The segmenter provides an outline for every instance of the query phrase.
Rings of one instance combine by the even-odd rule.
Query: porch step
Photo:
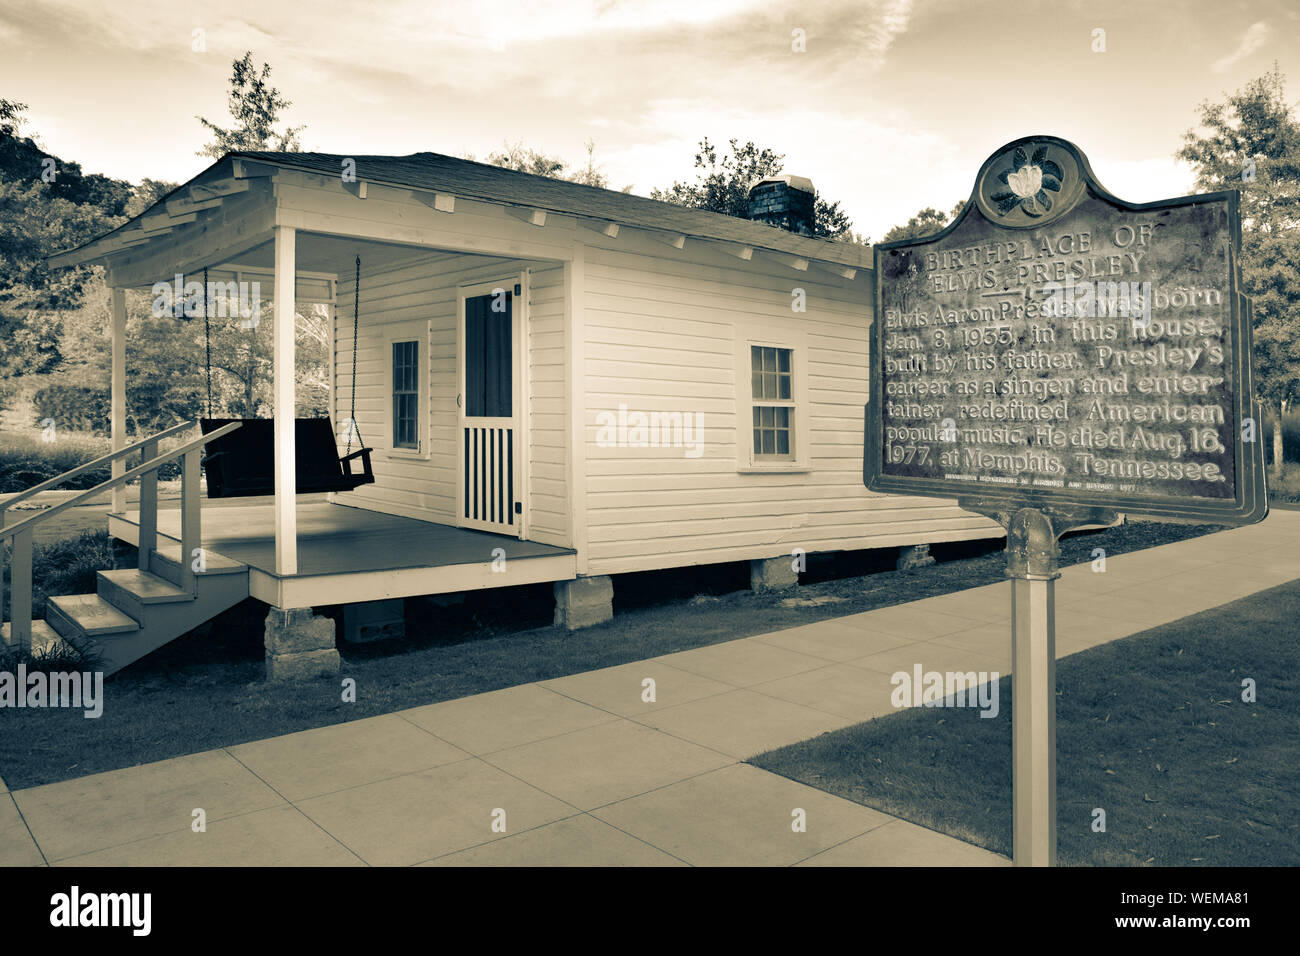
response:
[[[143,621],[147,606],[174,603],[195,600],[194,595],[156,575],[134,569],[118,569],[97,572],[97,591],[100,597],[138,621]]]
[[[174,585],[179,585],[181,565],[181,546],[176,543],[163,543],[151,554],[150,571],[155,575]],[[204,556],[204,576],[247,573],[248,566],[212,551],[207,551]]]
[[[46,619],[52,628],[65,638],[74,639],[84,636],[96,637],[133,632],[140,629],[140,623],[96,594],[54,596],[47,599]]]
[[[44,620],[33,619],[31,623],[31,648],[33,653],[38,653],[63,638]],[[0,628],[0,637],[6,645],[11,644],[11,622],[5,622]]]

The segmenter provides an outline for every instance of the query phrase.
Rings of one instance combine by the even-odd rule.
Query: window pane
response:
[[[418,448],[419,347],[417,340],[392,343],[393,421],[393,447]]]
[[[794,438],[792,425],[794,417],[792,404],[762,404],[769,402],[793,403],[793,349],[750,345],[751,377],[753,453],[758,456],[789,459],[793,457]]]

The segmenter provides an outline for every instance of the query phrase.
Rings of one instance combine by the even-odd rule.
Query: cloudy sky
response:
[[[351,0],[228,0],[218,3],[189,0],[0,0],[0,96],[30,104],[31,128],[49,150],[92,171],[129,179],[187,180],[207,164],[194,153],[204,141],[196,113],[223,122],[230,62],[248,50],[273,67],[273,83],[293,102],[286,119],[306,126],[303,147],[327,152],[401,154],[424,150],[481,156],[516,140],[579,163],[589,138],[612,185],[642,194],[688,177],[699,138],[752,140],[786,154],[786,171],[810,177],[827,198],[841,200],[859,230],[874,238],[927,204],[946,209],[969,194],[977,168],[999,145],[1023,135],[1051,133],[1079,143],[1105,186],[1127,199],[1148,200],[1190,192],[1191,175],[1171,159],[1200,102],[1237,88],[1278,62],[1300,101],[1300,6],[1293,0],[822,0],[792,4],[739,0]]]

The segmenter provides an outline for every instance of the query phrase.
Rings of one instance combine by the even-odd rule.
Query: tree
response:
[[[24,135],[26,104],[0,99],[0,179],[22,183],[38,182],[45,187],[42,198],[65,200],[74,204],[96,206],[108,216],[122,216],[133,189],[129,183],[97,174],[84,174],[79,164],[64,160],[42,148],[35,136]]]
[[[1285,96],[1285,78],[1275,64],[1273,69],[1217,103],[1203,102],[1199,108],[1200,127],[1186,131],[1177,157],[1193,166],[1199,191],[1240,190],[1243,241],[1240,260],[1241,290],[1252,299],[1256,374],[1261,395],[1280,413],[1273,433],[1273,465],[1279,474],[1283,465],[1282,420],[1300,395],[1300,122]]]
[[[501,167],[531,174],[555,178],[562,178],[567,164],[557,156],[550,156],[530,147],[525,147],[522,142],[511,144],[507,142],[503,150],[491,153],[486,158],[487,163]]]
[[[486,158],[487,163],[509,169],[568,181],[600,188],[608,188],[608,180],[594,160],[594,141],[588,140],[585,145],[587,156],[586,166],[580,169],[571,169],[564,159],[525,146],[520,142],[513,144],[505,143],[503,150],[491,153]],[[629,192],[629,186],[622,191]],[[465,158],[473,160],[472,155]]]
[[[148,209],[167,195],[179,187],[179,184],[166,181],[154,180],[146,177],[135,187],[132,197],[128,203],[125,212],[128,217],[135,217]]]
[[[960,200],[947,216],[932,207],[925,208],[912,217],[906,224],[893,227],[885,235],[882,241],[887,243],[907,239],[920,238],[940,231],[950,222],[955,220],[966,206],[966,200]]]
[[[281,133],[275,130],[282,111],[291,105],[270,83],[271,67],[264,62],[259,73],[252,60],[252,53],[248,50],[241,59],[233,61],[228,107],[235,124],[228,130],[202,117],[195,117],[213,136],[213,141],[198,151],[197,155],[218,158],[230,151],[274,150],[295,152],[301,149],[299,135],[306,126],[286,127]]]
[[[6,99],[0,97],[0,136],[7,138],[17,137],[22,125],[27,121],[23,115],[28,108],[27,104],[20,103]]]
[[[594,140],[588,139],[585,144],[587,156],[586,166],[580,170],[576,170],[567,177],[570,181],[599,188],[608,188],[608,178],[600,171],[600,167],[594,162]]]
[[[80,166],[46,152],[34,137],[23,134],[25,104],[0,99],[0,248],[4,251],[0,258],[0,372],[9,376],[46,372],[60,362],[61,311],[80,304],[83,285],[94,272],[88,266],[51,273],[46,264],[46,256],[81,244],[119,225],[131,194],[131,184],[99,175],[83,175]]]
[[[730,139],[731,155],[718,156],[718,148],[705,137],[700,143],[694,158],[695,182],[676,182],[666,190],[653,189],[650,198],[692,208],[704,209],[744,219],[749,219],[748,194],[750,186],[759,179],[781,173],[785,156],[766,148],[759,148],[751,141],[741,146],[736,138]],[[865,243],[867,239],[853,233],[851,221],[838,202],[829,203],[819,195],[816,199],[814,213],[814,236],[821,238],[841,241]]]
[[[273,309],[264,302],[258,324],[241,322],[228,307],[225,316],[214,314],[206,326],[201,315],[186,318],[154,313],[152,291],[127,291],[127,428],[129,435],[153,432],[207,412],[207,332],[211,334],[212,411],[217,416],[256,417],[266,414],[272,401],[271,376]],[[106,345],[110,335],[109,290],[100,273],[88,281],[83,305],[63,315],[63,363],[44,381],[48,383],[107,395],[110,383],[110,355]],[[322,307],[305,304],[298,306],[296,327],[297,405],[302,415],[326,414],[328,355],[328,315]],[[107,430],[107,421],[95,424],[96,430]]]

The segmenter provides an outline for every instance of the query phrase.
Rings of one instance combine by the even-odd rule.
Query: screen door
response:
[[[459,516],[460,526],[516,535],[520,533],[522,513],[520,422],[520,283],[503,281],[463,289],[460,336],[459,443],[460,447]]]

